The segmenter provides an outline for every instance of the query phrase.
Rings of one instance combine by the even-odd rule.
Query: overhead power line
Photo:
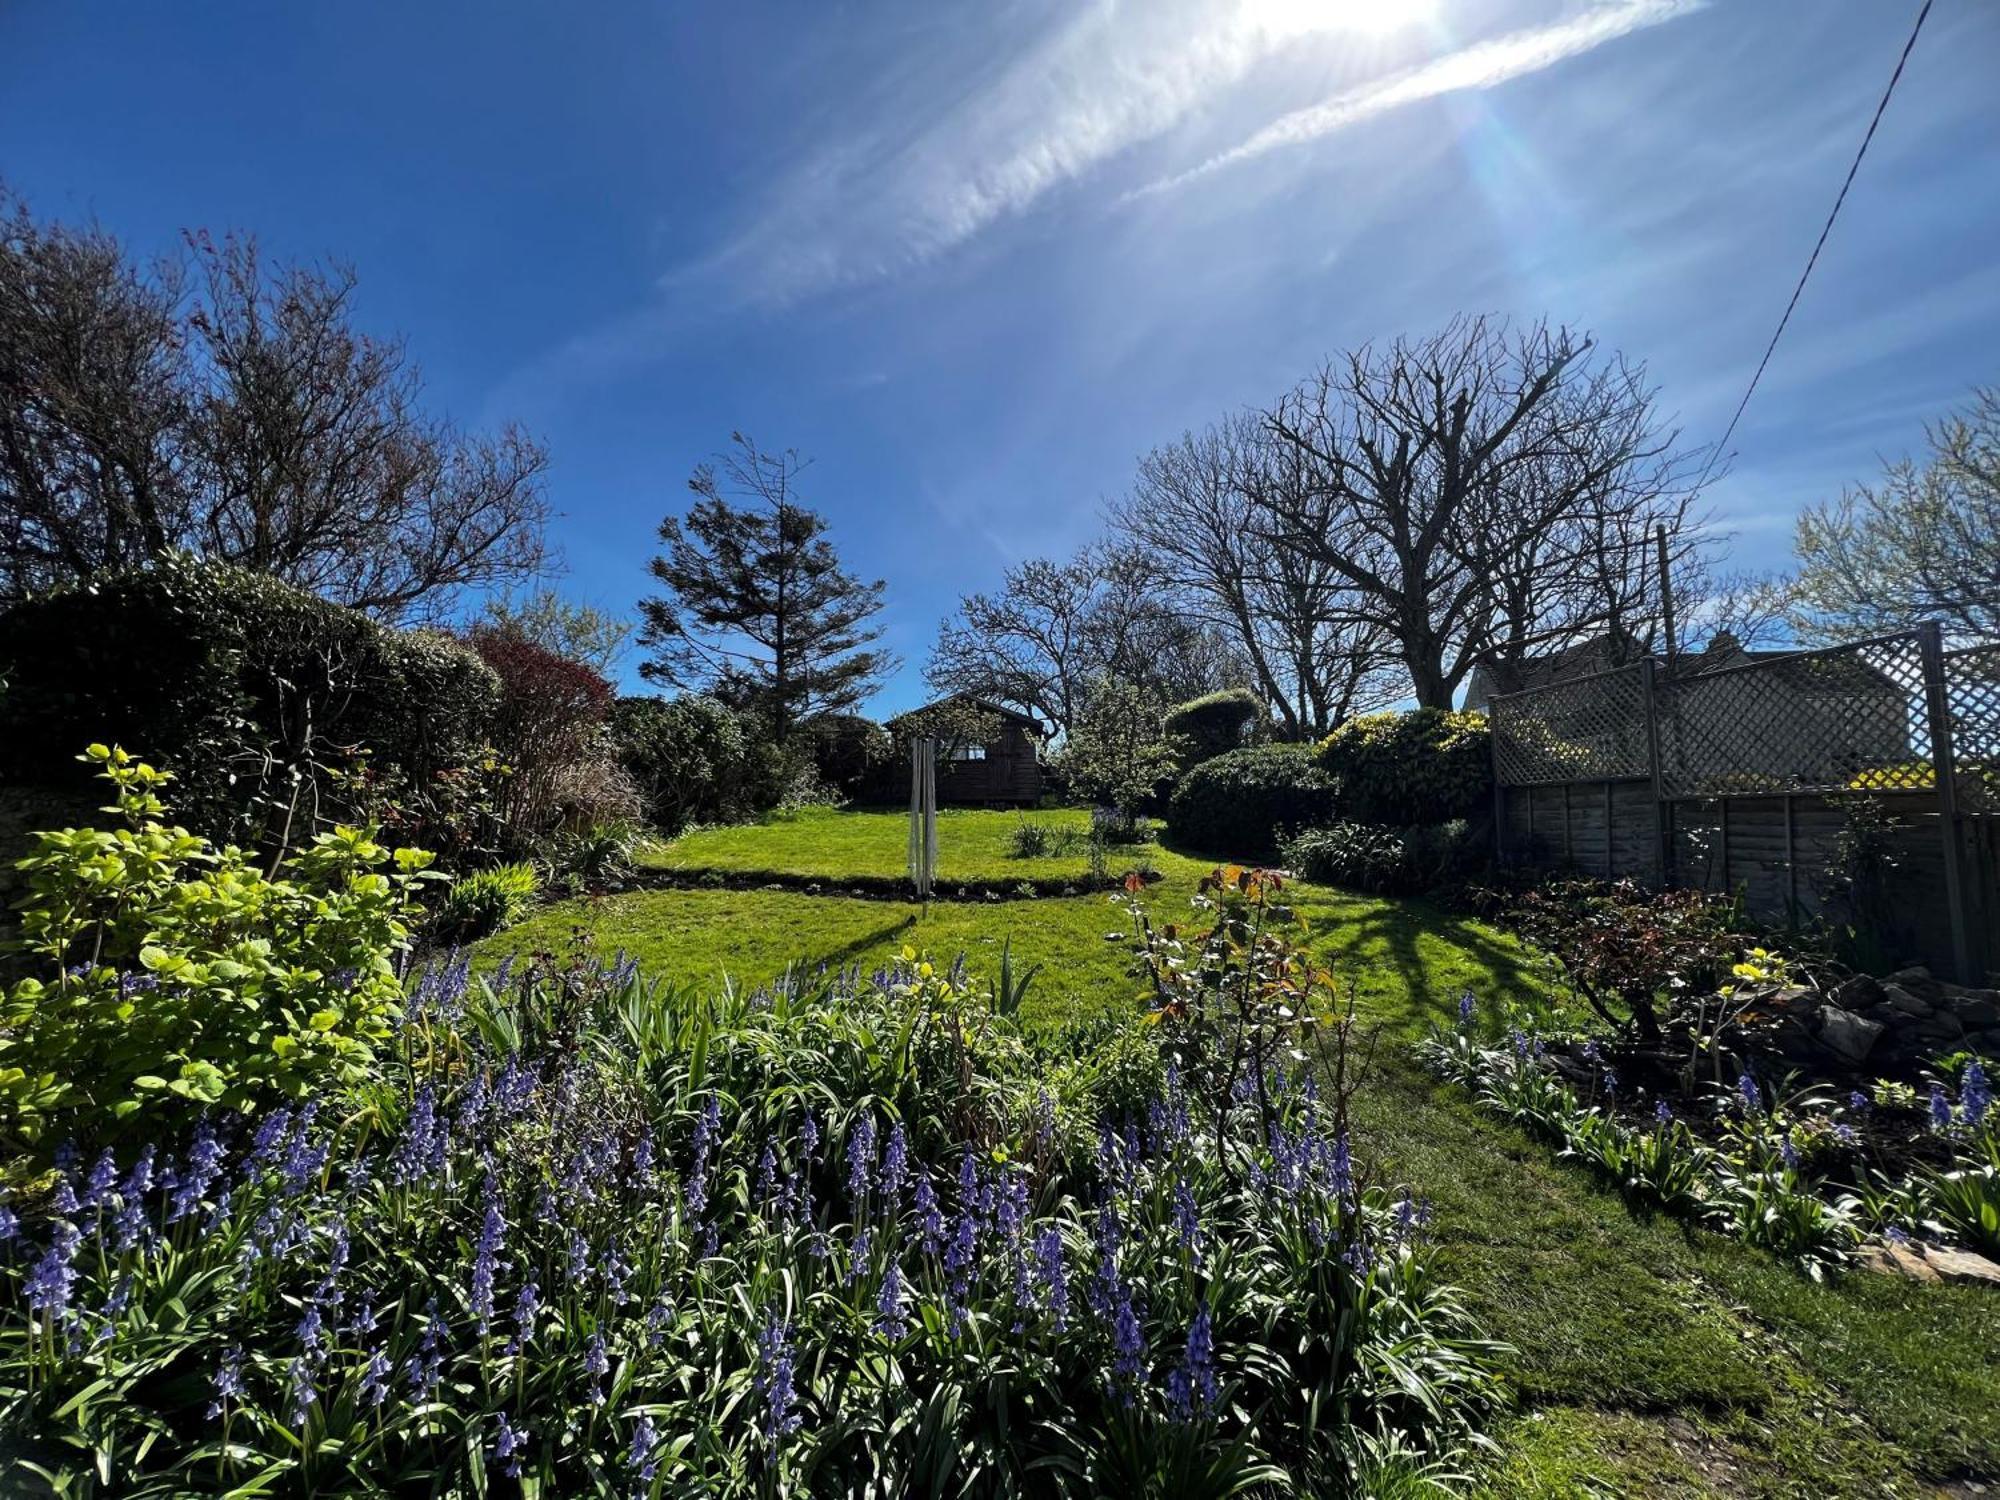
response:
[[[1911,31],[1811,253],[1761,359],[1719,442],[1714,447],[1695,487],[1698,491],[1727,445],[1761,379],[1808,282],[1891,99],[1934,2],[1924,0]]]

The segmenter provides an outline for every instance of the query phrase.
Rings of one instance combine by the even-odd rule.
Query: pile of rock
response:
[[[1758,1000],[1753,1011],[1765,1017],[1773,1049],[1797,1062],[1890,1072],[1943,1051],[1968,1050],[2000,1058],[2000,990],[1969,988],[1941,981],[1923,967],[1912,967],[1879,979],[1859,974],[1824,992],[1803,987],[1772,991]]]

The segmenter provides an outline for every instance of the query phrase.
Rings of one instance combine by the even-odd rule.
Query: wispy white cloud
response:
[[[812,152],[784,178],[745,230],[708,259],[669,278],[705,282],[718,277],[747,284],[754,296],[779,298],[875,278],[937,257],[1134,146],[1156,139],[1225,95],[1263,62],[1311,37],[1345,32],[1355,21],[1347,0],[1310,4],[1263,0],[1153,0],[1144,7],[1094,0],[967,89],[965,80],[915,74],[899,97],[881,101],[887,118]]]
[[[1322,102],[1282,116],[1237,145],[1185,171],[1160,179],[1132,196],[1154,195],[1272,152],[1309,143],[1390,111],[1448,94],[1486,89],[1545,69],[1628,34],[1667,22],[1702,8],[1707,0],[1616,0],[1554,24],[1520,30],[1459,50],[1344,91]]]

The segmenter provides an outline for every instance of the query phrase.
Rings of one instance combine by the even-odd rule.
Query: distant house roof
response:
[[[951,694],[888,720],[891,725],[928,710],[956,703],[966,703],[980,711],[989,713],[1039,736],[1045,731],[1041,721],[1034,716],[992,699],[968,694]]]
[[[1614,636],[1607,635],[1515,663],[1478,664],[1469,679],[1465,703],[1468,708],[1483,708],[1489,698],[1546,687],[1551,684],[1606,671],[1636,661],[1642,653],[1628,640],[1621,650]],[[1745,648],[1734,634],[1725,630],[1713,637],[1700,652],[1684,653],[1675,661],[1676,676],[1691,677],[1745,665],[1778,660],[1799,654],[1790,650],[1753,650]],[[1853,662],[1850,687],[1882,687],[1894,691],[1896,686],[1887,676],[1858,657]]]

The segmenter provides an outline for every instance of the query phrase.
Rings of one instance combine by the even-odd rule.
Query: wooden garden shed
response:
[[[938,766],[937,797],[940,806],[1033,806],[1041,796],[1044,781],[1039,753],[1043,725],[1032,716],[988,699],[946,699],[926,706],[929,710],[962,701],[999,720],[997,735],[987,743],[955,746]]]

